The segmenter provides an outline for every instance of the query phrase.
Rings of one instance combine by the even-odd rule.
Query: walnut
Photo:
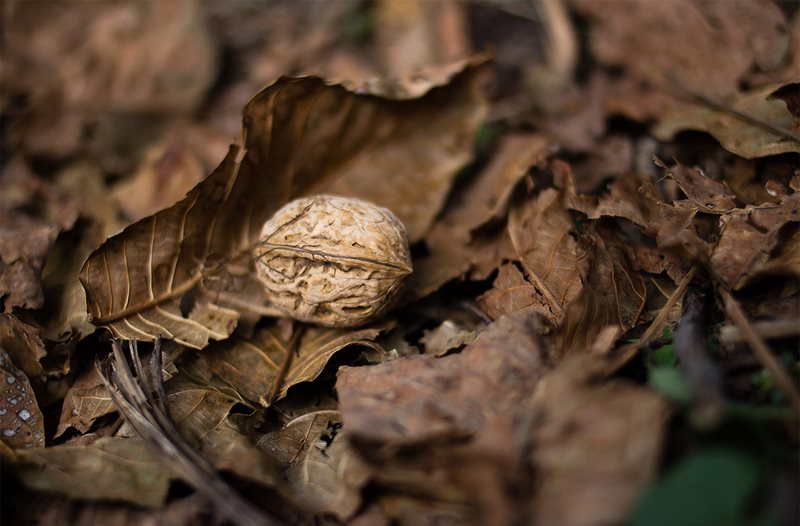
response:
[[[359,325],[380,315],[389,308],[401,287],[402,281],[412,270],[407,238],[404,227],[391,211],[362,200],[324,195],[294,200],[283,207],[263,226],[255,253],[257,273],[274,305],[291,318],[326,326],[342,327]]]

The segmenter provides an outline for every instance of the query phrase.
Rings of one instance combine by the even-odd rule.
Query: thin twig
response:
[[[725,306],[726,312],[730,318],[740,329],[745,339],[753,351],[754,355],[773,378],[777,387],[796,409],[800,409],[800,394],[794,382],[778,361],[761,336],[754,330],[737,300],[726,289],[721,289],[721,293]]]
[[[611,371],[615,370],[627,363],[639,350],[649,344],[662,330],[669,314],[674,305],[682,298],[686,289],[698,271],[698,266],[693,266],[680,281],[675,289],[650,325],[640,337],[637,341],[625,345],[615,352],[615,356],[610,366]]]
[[[269,526],[282,524],[275,519],[266,515],[241,497],[229,484],[222,479],[210,463],[187,444],[167,414],[168,402],[163,386],[160,356],[152,357],[150,375],[145,374],[135,343],[128,345],[137,378],[133,375],[118,340],[112,343],[113,355],[104,363],[96,363],[101,378],[117,408],[138,435],[171,470],[208,499],[222,516],[233,523],[242,526]],[[160,355],[160,341],[157,339],[153,354]]]

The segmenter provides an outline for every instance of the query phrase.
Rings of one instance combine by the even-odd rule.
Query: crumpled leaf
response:
[[[543,297],[530,282],[526,280],[524,274],[512,263],[507,263],[500,267],[492,288],[477,298],[476,302],[486,315],[493,319],[497,319],[502,316],[526,308],[541,309],[544,301]]]
[[[512,209],[509,218],[508,229],[511,240],[530,283],[534,285],[542,298],[531,308],[541,314],[555,326],[559,326],[563,322],[567,306],[579,296],[583,288],[581,277],[586,271],[587,263],[577,242],[571,235],[574,229],[573,221],[561,202],[560,194],[555,188],[548,188],[522,206]]]
[[[368,367],[343,367],[338,373],[336,386],[345,427],[353,440],[396,444],[413,444],[443,438],[451,438],[473,434],[494,414],[510,410],[532,390],[546,369],[547,359],[538,339],[535,314],[524,311],[497,320],[474,342],[459,353],[437,358],[430,355],[413,355]]]
[[[44,265],[48,251],[58,232],[57,226],[44,225],[37,228],[22,228],[18,229],[10,228],[4,220],[3,230],[0,234],[0,299],[2,303],[3,312],[11,312],[13,308],[35,309],[41,307],[44,301],[40,281],[41,271]]]
[[[450,320],[446,320],[433,330],[426,330],[420,340],[425,345],[425,354],[432,354],[436,356],[442,356],[453,350],[459,349],[465,345],[471,344],[479,334],[479,330],[470,330]]]
[[[622,381],[592,383],[593,360],[584,355],[567,359],[541,381],[532,402],[533,410],[537,414],[536,424],[531,431],[533,450],[531,458],[538,481],[536,494],[531,504],[530,524],[561,524],[569,526],[623,523],[645,487],[656,474],[668,411],[665,400],[651,391]]]
[[[558,337],[561,342],[562,353],[573,351],[586,351],[592,349],[602,333],[610,326],[618,326],[621,332],[625,332],[636,324],[646,304],[646,287],[643,277],[630,264],[623,248],[623,244],[613,229],[601,225],[592,225],[582,240],[582,246],[587,262],[587,269],[581,296],[568,307],[563,325],[558,329]]]
[[[119,142],[137,141],[136,118],[130,119],[133,113],[142,122],[142,112],[153,122],[158,116],[190,113],[198,107],[216,77],[218,67],[217,54],[200,5],[193,0],[145,5],[126,1],[109,4],[77,4],[71,7],[55,2],[14,2],[8,14],[9,30],[7,38],[25,45],[9,46],[4,88],[30,99],[38,110],[19,122],[26,151],[53,156],[65,157],[92,146],[94,157],[102,156],[103,141],[113,142],[116,135]],[[100,129],[87,137],[86,128],[97,123]]]
[[[177,363],[178,370],[194,378],[255,406],[269,406],[268,398],[284,361],[290,351],[288,342],[277,325],[269,325],[258,329],[252,337],[246,339],[238,336],[213,345],[199,353],[185,353]],[[373,341],[387,325],[380,324],[360,329],[338,329],[318,327],[308,327],[302,336],[299,347],[293,356],[276,396],[276,400],[282,399],[293,385],[314,380],[322,371],[332,356],[341,350],[353,345],[363,346],[379,352],[380,348]]]
[[[792,152],[800,152],[800,140],[776,132],[734,116],[720,109],[691,104],[677,106],[663,116],[653,131],[654,136],[662,140],[669,140],[680,130],[697,130],[709,133],[716,138],[725,149],[746,159],[750,159]],[[724,102],[727,107],[774,127],[792,134],[794,119],[783,101],[770,98],[772,93],[780,89],[783,84],[771,84],[752,89],[732,96]]]
[[[0,347],[9,354],[12,361],[18,367],[30,378],[34,378],[43,374],[43,369],[40,362],[47,354],[39,329],[10,314],[1,314],[0,319]]]
[[[550,139],[541,135],[517,134],[504,138],[489,165],[469,183],[467,187],[456,191],[442,217],[425,239],[429,254],[414,261],[415,272],[410,276],[408,288],[412,297],[421,298],[435,291],[447,282],[472,270],[485,277],[501,264],[504,258],[513,254],[506,232],[484,234],[475,231],[506,213],[512,191],[532,167],[544,161],[550,151]]]
[[[115,412],[116,408],[102,380],[98,371],[95,367],[89,367],[80,374],[64,397],[61,415],[55,437],[59,437],[69,429],[72,428],[83,434],[87,432],[98,418]]]
[[[658,165],[663,167],[667,172],[677,183],[694,207],[703,212],[714,214],[721,214],[736,208],[735,195],[724,182],[716,181],[709,178],[698,168],[688,168],[678,164],[672,168],[668,168],[659,161]]]
[[[8,469],[30,488],[42,491],[59,493],[76,499],[95,500],[116,500],[147,507],[161,507],[166,497],[171,475],[160,460],[152,455],[148,447],[139,438],[119,438],[105,437],[91,444],[78,446],[63,445],[33,450],[29,449],[15,450],[16,458],[7,464]]]
[[[465,163],[471,150],[471,132],[482,114],[483,102],[478,90],[480,67],[465,63],[462,70],[445,86],[432,85],[426,95],[417,99],[392,101],[349,91],[337,85],[329,86],[317,78],[282,78],[256,96],[245,109],[245,151],[239,164],[237,147],[233,147],[219,168],[196,186],[182,201],[130,226],[107,241],[89,257],[80,276],[87,293],[88,306],[96,324],[107,326],[116,337],[152,340],[159,334],[189,347],[202,348],[212,339],[223,339],[230,335],[243,308],[260,309],[264,292],[254,306],[252,295],[258,293],[248,275],[245,258],[255,243],[263,223],[284,202],[303,193],[319,191],[327,182],[338,181],[326,190],[347,194],[349,186],[359,196],[390,207],[406,224],[412,239],[420,236],[434,216],[458,167]],[[385,202],[386,196],[397,196],[398,202]],[[242,279],[234,279],[236,266]],[[407,155],[411,150],[425,155]]]
[[[649,81],[654,85],[672,85],[675,79],[682,85],[709,96],[725,96],[735,91],[741,78],[756,64],[764,71],[780,67],[790,50],[790,36],[783,11],[773,2],[738,2],[698,0],[665,0],[656,4],[621,1],[611,2],[597,2],[590,0],[574,0],[570,3],[579,13],[589,18],[589,42],[593,55],[604,64],[623,66],[632,77]]]
[[[299,505],[315,513],[332,513],[343,520],[351,516],[361,504],[360,488],[366,483],[370,470],[350,447],[345,433],[341,428],[341,417],[336,410],[317,410],[294,418],[278,430],[264,434],[258,441],[259,447],[282,464],[293,495]]]
[[[243,478],[274,487],[279,479],[276,467],[269,459],[258,450],[252,442],[229,417],[230,410],[239,401],[234,398],[211,387],[200,384],[185,376],[179,374],[164,385],[169,401],[170,415],[179,431],[189,444],[212,463],[217,470],[229,471]]]
[[[13,449],[28,448],[43,448],[45,444],[44,429],[44,420],[30,382],[23,372],[14,365],[8,353],[0,348],[0,414],[0,440]]]
[[[771,253],[781,240],[779,234],[787,224],[800,222],[800,194],[796,193],[786,197],[778,204],[769,203],[759,206],[748,206],[744,209],[738,209],[720,218],[720,239],[713,251],[710,262],[713,273],[726,285],[734,289],[738,289],[745,285],[749,276],[768,266]],[[786,246],[789,251],[797,252],[798,246],[789,239]]]

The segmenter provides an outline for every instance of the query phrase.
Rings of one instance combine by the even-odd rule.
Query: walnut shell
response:
[[[412,270],[407,238],[404,226],[391,211],[359,199],[321,195],[292,201],[283,207],[263,226],[255,253],[257,274],[274,305],[291,318],[326,326],[343,327],[359,325],[376,317],[387,310],[400,289],[403,280]]]

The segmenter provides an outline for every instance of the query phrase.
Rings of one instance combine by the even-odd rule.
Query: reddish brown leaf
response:
[[[354,439],[393,444],[409,444],[469,435],[480,429],[491,415],[509,411],[530,393],[545,370],[547,361],[537,335],[537,325],[534,314],[523,311],[498,320],[473,343],[459,353],[437,358],[430,355],[410,356],[368,367],[344,367],[339,372],[336,386],[345,427]]]
[[[555,326],[560,325],[564,318],[567,306],[579,296],[583,287],[581,277],[586,271],[586,261],[576,241],[571,235],[574,227],[572,220],[560,200],[559,192],[555,189],[549,188],[540,193],[537,197],[512,210],[509,217],[508,230],[511,241],[530,282],[541,293],[543,308],[538,310]]]
[[[14,449],[43,448],[45,444],[44,431],[44,421],[31,385],[24,373],[14,365],[8,353],[0,348],[0,394],[0,438],[5,444]]]
[[[513,263],[507,263],[500,267],[498,275],[493,283],[493,288],[477,298],[476,301],[479,306],[490,318],[495,319],[507,314],[530,307],[533,311],[550,314],[543,297],[525,278],[521,271]]]
[[[749,206],[745,209],[737,210],[720,218],[721,237],[711,256],[712,271],[727,286],[736,289],[741,288],[746,282],[749,275],[757,273],[763,267],[768,267],[771,253],[781,240],[779,234],[786,224],[800,222],[800,194],[796,193],[786,197],[777,205],[770,203],[755,207]],[[790,241],[786,249],[797,251],[797,246]]]
[[[543,379],[532,402],[538,423],[532,428],[533,453],[532,459],[538,481],[535,496],[531,504],[530,523],[570,525],[611,524],[624,522],[641,493],[655,475],[660,456],[667,411],[665,401],[651,391],[620,381],[613,381],[596,384],[589,382],[592,369],[585,355],[565,361]]]

